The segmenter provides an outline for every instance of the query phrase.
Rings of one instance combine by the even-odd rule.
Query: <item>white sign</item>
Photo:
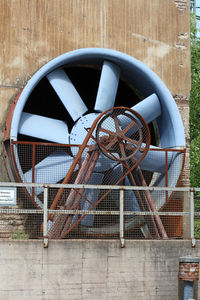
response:
[[[16,188],[4,187],[0,187],[0,206],[11,206],[16,205]]]

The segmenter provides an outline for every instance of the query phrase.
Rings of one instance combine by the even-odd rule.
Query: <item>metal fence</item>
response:
[[[185,219],[190,227],[190,237],[194,243],[194,216],[200,214],[194,212],[194,191],[199,192],[200,189],[195,189],[179,187],[174,188],[164,187],[125,186],[107,185],[60,184],[18,183],[6,183],[2,182],[0,185],[0,191],[10,189],[8,194],[16,190],[16,204],[11,204],[7,207],[2,201],[0,209],[0,237],[10,237],[14,239],[24,239],[35,238],[43,239],[46,247],[49,239],[78,238],[100,238],[119,239],[122,247],[126,239],[154,239],[183,238],[183,234]],[[37,199],[40,207],[36,209],[30,197],[32,191],[32,195],[37,194],[37,189],[41,190]],[[158,200],[163,197],[163,193],[171,194],[170,201],[161,206]],[[146,200],[152,193],[157,200],[151,208],[146,205]],[[59,200],[54,208],[51,198]],[[142,210],[137,201],[141,201],[144,205],[144,209]],[[70,199],[78,203],[78,205],[71,205]],[[96,202],[90,201],[91,197],[97,199]],[[69,202],[67,206],[65,204],[67,198]],[[184,203],[188,204],[186,209]]]

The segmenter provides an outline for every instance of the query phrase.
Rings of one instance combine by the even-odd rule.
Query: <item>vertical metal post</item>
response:
[[[124,248],[125,247],[124,232],[124,190],[120,189],[120,242],[121,248]]]
[[[184,296],[183,300],[194,300],[194,282],[188,281],[184,281]]]
[[[190,191],[190,237],[192,242],[192,246],[195,247],[194,231],[194,192],[192,191]]]
[[[32,144],[32,183],[35,183],[35,144]],[[32,201],[34,201],[35,197],[35,189],[36,188],[32,187]]]
[[[168,152],[166,149],[165,154],[165,184],[167,188],[168,186]],[[168,191],[166,190],[165,194],[166,192],[166,204],[168,200]]]
[[[48,238],[47,234],[48,230],[48,187],[46,186],[44,186],[44,190],[43,205],[43,236],[44,248],[47,248],[48,246]]]
[[[196,19],[196,0],[194,0],[193,3],[193,10],[195,17],[195,21]]]

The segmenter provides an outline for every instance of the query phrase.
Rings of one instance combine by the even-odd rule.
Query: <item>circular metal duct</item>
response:
[[[38,141],[63,144],[81,144],[87,133],[85,128],[89,127],[100,113],[116,106],[124,106],[129,107],[141,115],[149,126],[151,131],[152,144],[148,153],[140,165],[141,169],[152,174],[155,186],[166,186],[166,169],[168,178],[167,185],[172,187],[177,185],[181,172],[184,158],[176,152],[168,152],[167,164],[166,168],[166,157],[164,149],[180,150],[185,148],[185,140],[183,124],[175,101],[167,88],[158,76],[143,63],[128,55],[114,50],[101,48],[85,48],[66,53],[50,61],[34,74],[15,101],[8,115],[5,137],[6,141]],[[36,165],[35,182],[45,182],[52,183],[61,182],[74,158],[75,157],[61,151],[57,151],[44,156]],[[14,168],[9,157],[7,165],[11,179],[16,178],[16,172],[23,182],[31,182],[32,170],[23,167],[25,156],[19,157],[19,150],[14,146],[13,153],[15,164]],[[112,162],[106,161],[106,157],[102,156],[102,160],[96,167],[96,172],[90,182],[92,184],[101,184],[104,177],[103,173],[111,167]],[[159,209],[165,204],[165,191],[158,196],[152,191],[152,196]],[[120,165],[112,166],[112,173],[108,184],[112,184],[112,178],[116,179]],[[41,192],[38,188],[35,201],[41,207],[43,205],[37,197]],[[56,168],[63,166],[61,174],[57,177]],[[75,148],[71,146],[71,152],[75,155]],[[54,166],[49,165],[53,158]],[[40,170],[44,170],[43,175],[39,174]]]

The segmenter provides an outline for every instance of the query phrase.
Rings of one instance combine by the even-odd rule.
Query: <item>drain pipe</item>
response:
[[[192,300],[194,296],[194,281],[198,281],[199,279],[199,264],[200,258],[190,256],[186,256],[184,257],[180,257],[179,260],[179,279],[184,281],[184,300]]]

